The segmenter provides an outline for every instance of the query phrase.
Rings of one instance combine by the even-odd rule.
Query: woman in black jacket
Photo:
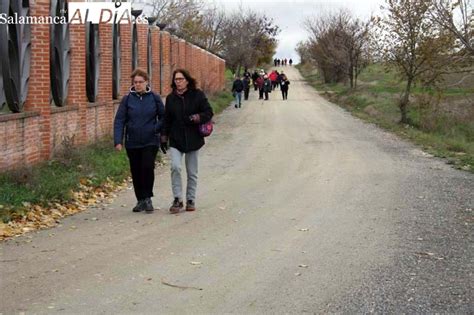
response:
[[[284,73],[283,75],[282,73],[281,81],[280,86],[281,84],[281,89],[283,100],[287,100],[289,86],[290,82]]]
[[[151,199],[153,195],[155,158],[157,154],[160,143],[160,138],[159,134],[164,116],[164,106],[159,95],[155,94],[148,85],[148,74],[144,71],[140,69],[136,69],[131,75],[133,81],[133,85],[130,90],[129,94],[124,96],[117,111],[114,122],[114,143],[116,150],[121,151],[123,139],[125,138],[125,146],[129,160],[135,194],[138,201],[136,206],[133,208],[133,212],[140,212],[145,210],[148,214],[154,211]]]
[[[182,69],[178,69],[173,72],[171,88],[174,90],[166,98],[165,116],[164,121],[161,139],[161,143],[162,149],[166,150],[168,141],[169,141],[171,161],[171,176],[172,188],[174,199],[170,209],[170,213],[178,213],[183,207],[183,203],[181,170],[182,158],[185,157],[185,161],[187,177],[186,198],[186,211],[192,211],[196,210],[195,203],[198,173],[198,151],[205,143],[204,139],[199,132],[199,124],[208,122],[212,119],[213,111],[206,96],[201,90],[196,87],[196,80],[191,76],[187,70]]]

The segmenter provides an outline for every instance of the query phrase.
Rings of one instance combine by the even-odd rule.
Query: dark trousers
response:
[[[245,88],[244,91],[244,100],[248,100],[249,94],[249,92],[250,88]]]
[[[267,91],[264,92],[265,96],[265,100],[268,100],[269,98],[269,92]]]
[[[158,146],[149,146],[142,148],[130,149],[126,149],[129,160],[134,190],[137,200],[148,198],[153,196],[154,174],[155,161],[158,150]]]
[[[283,90],[281,90],[283,99],[287,99],[288,92],[287,88],[286,90],[281,89]]]
[[[263,89],[264,88],[260,89],[259,90],[259,99],[263,99],[263,92],[264,94]]]

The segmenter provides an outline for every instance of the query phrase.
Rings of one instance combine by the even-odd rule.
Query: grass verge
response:
[[[104,184],[113,182],[120,183],[129,175],[128,161],[125,152],[114,152],[110,138],[89,146],[78,148],[66,145],[64,150],[49,161],[27,168],[23,168],[0,174],[0,220],[7,223],[16,214],[23,214],[27,212],[30,205],[38,205],[42,206],[56,202],[70,202],[73,192],[78,190],[81,183],[87,182],[87,186],[98,187]]]
[[[224,89],[218,92],[209,95],[209,101],[213,109],[214,114],[218,114],[228,107],[231,102],[232,102],[233,98],[231,91],[233,81],[233,77],[232,72],[228,69],[226,69],[225,74],[225,79],[226,83]]]
[[[400,136],[420,145],[424,150],[436,156],[446,158],[448,163],[459,169],[461,169],[474,173],[474,112],[471,101],[474,97],[474,89],[470,87],[460,87],[445,89],[442,95],[437,95],[435,91],[415,87],[410,104],[409,113],[410,125],[399,124],[400,112],[397,104],[403,87],[394,73],[387,72],[381,65],[372,65],[362,71],[357,89],[352,90],[345,84],[323,84],[316,70],[308,66],[298,65],[299,70],[307,82],[312,86],[325,98],[351,112],[353,115],[396,133]]]

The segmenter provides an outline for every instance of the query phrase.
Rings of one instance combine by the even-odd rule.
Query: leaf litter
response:
[[[115,195],[114,193],[123,189],[128,186],[129,179],[125,179],[124,181],[117,183],[109,179],[102,185],[98,187],[92,185],[91,181],[87,179],[81,179],[78,191],[72,192],[72,200],[67,202],[52,201],[44,206],[33,204],[26,202],[23,203],[24,214],[13,213],[11,222],[6,223],[0,222],[0,241],[21,235],[29,232],[53,227],[60,223],[60,219],[83,211],[87,209],[87,207],[111,200]],[[97,221],[97,218],[92,218],[91,221]]]

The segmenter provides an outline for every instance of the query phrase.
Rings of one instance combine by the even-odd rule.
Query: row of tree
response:
[[[413,86],[418,82],[428,87],[436,86],[447,73],[464,72],[472,74],[474,57],[474,23],[472,3],[468,0],[386,0],[386,4],[382,7],[382,15],[373,17],[366,21],[355,18],[346,10],[307,19],[304,24],[310,35],[307,41],[299,43],[297,49],[302,62],[308,62],[316,65],[325,82],[350,82],[350,88],[357,88],[357,76],[365,66],[372,62],[382,62],[396,70],[406,84],[399,102],[402,123],[408,123],[407,111]]]
[[[259,65],[271,62],[277,46],[276,37],[280,30],[266,14],[254,12],[249,9],[240,8],[236,11],[228,13],[214,5],[210,5],[202,0],[149,0],[147,5],[144,9],[148,16],[157,18],[158,23],[166,25],[165,30],[220,56],[226,60],[226,65],[235,73],[240,73],[245,68],[253,68]]]

